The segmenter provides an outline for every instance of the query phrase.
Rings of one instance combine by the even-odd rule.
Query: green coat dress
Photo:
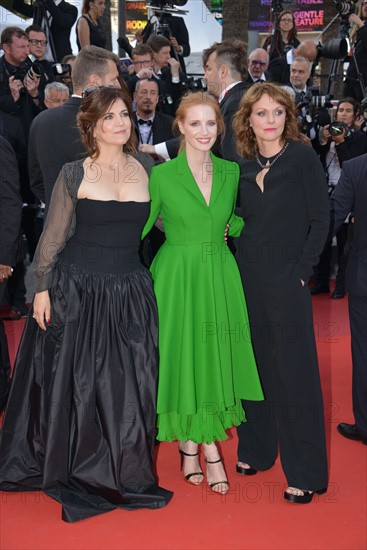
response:
[[[241,400],[263,400],[263,395],[252,348],[246,304],[242,285],[236,262],[224,241],[225,224],[230,223],[230,235],[238,235],[243,227],[243,220],[234,215],[239,177],[239,166],[211,155],[214,169],[210,202],[208,207],[189,168],[184,150],[177,158],[153,168],[150,178],[151,212],[143,232],[143,238],[149,231],[161,213],[167,239],[152,263],[151,270],[158,307],[159,327],[159,353],[160,357],[157,411],[158,415],[158,439],[170,441],[178,439],[206,443],[227,438],[226,429],[245,420]]]

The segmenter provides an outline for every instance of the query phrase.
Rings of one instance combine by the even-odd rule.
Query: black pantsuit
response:
[[[326,183],[321,165],[312,149],[302,144],[290,142],[288,148],[270,169],[264,180],[264,193],[254,179],[261,169],[254,160],[243,164],[240,185],[240,206],[245,226],[238,240],[236,257],[239,265],[247,302],[254,349],[265,397],[265,402],[244,402],[247,421],[238,428],[238,459],[259,470],[265,470],[273,465],[279,449],[281,461],[289,486],[307,490],[318,490],[327,486],[327,465],[322,397],[313,325],[311,297],[307,285],[307,281],[323,247],[329,228],[329,203]]]
[[[352,389],[353,411],[357,432],[367,439],[367,403],[366,399],[367,393],[367,296],[358,296],[351,293],[348,298],[350,325],[352,337],[351,347],[352,351],[353,372],[352,379]]]
[[[353,408],[356,430],[362,437],[367,438],[367,288],[367,218],[366,214],[367,194],[367,153],[343,164],[342,173],[337,187],[332,196],[332,203],[334,218],[334,231],[338,231],[348,213],[353,212],[354,221],[353,228],[353,239],[346,272],[346,286],[348,293],[349,312],[352,348],[353,380],[352,388]]]

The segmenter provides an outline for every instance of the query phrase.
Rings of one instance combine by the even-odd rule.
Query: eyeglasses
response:
[[[279,21],[284,22],[293,22],[293,19],[291,18],[283,18]]]
[[[257,60],[250,60],[251,62],[251,64],[256,65],[264,66],[268,63]]]
[[[34,46],[40,45],[41,46],[46,46],[48,44],[48,40],[41,40],[33,39],[29,39],[29,43]]]
[[[133,61],[134,66],[135,65],[138,65],[151,66],[152,62],[151,60],[147,60],[143,61]]]

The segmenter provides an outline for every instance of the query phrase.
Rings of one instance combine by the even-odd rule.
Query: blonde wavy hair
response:
[[[233,118],[233,128],[235,133],[237,150],[240,156],[249,159],[255,158],[259,151],[256,137],[250,124],[250,117],[252,113],[254,104],[258,102],[263,95],[267,94],[276,102],[285,107],[286,113],[286,118],[282,138],[284,141],[289,140],[300,141],[294,99],[284,88],[276,84],[267,82],[252,85],[242,98],[239,109]]]

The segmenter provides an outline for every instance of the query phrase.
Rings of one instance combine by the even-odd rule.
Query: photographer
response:
[[[351,34],[351,40],[355,36],[354,48],[355,60],[351,56],[348,68],[343,92],[343,96],[352,97],[361,102],[364,97],[359,80],[359,72],[362,78],[364,86],[367,86],[367,1],[363,0],[361,4],[359,15],[352,13],[349,16],[349,22],[355,26]]]
[[[188,31],[183,17],[174,16],[170,13],[165,13],[159,16],[159,12],[157,12],[143,30],[144,31],[137,31],[135,36],[138,44],[143,42],[146,43],[152,34],[159,34],[164,36],[170,41],[172,58],[173,56],[180,62],[181,70],[186,73],[184,58],[189,56],[191,51]]]
[[[47,84],[54,81],[55,79],[52,63],[45,59],[46,50],[48,42],[46,35],[42,28],[35,25],[30,25],[25,31],[28,37],[29,43],[30,58],[31,58],[37,71],[40,75],[39,90],[40,100],[42,108],[44,108],[44,90]]]
[[[180,69],[180,63],[175,58],[171,57],[170,50],[170,41],[162,35],[152,35],[146,44],[153,50],[153,59],[154,77],[159,80],[161,106],[160,110],[166,114],[174,117],[179,100],[186,91],[186,76]]]
[[[22,123],[25,135],[28,136],[30,125],[35,116],[41,111],[41,107],[39,95],[40,78],[32,70],[32,63],[28,56],[29,54],[29,46],[27,34],[18,27],[6,27],[1,34],[1,46],[4,50],[4,54],[0,59],[0,87],[1,91],[0,104],[0,109],[3,111],[19,118]]]
[[[285,56],[288,51],[292,49],[295,49],[301,44],[297,37],[297,30],[293,13],[287,10],[279,12],[276,19],[274,33],[266,38],[263,47],[269,54],[270,60]]]
[[[327,175],[329,194],[331,198],[339,180],[343,162],[359,156],[367,152],[367,135],[363,132],[354,130],[353,126],[360,107],[354,98],[344,98],[337,104],[336,121],[325,127],[321,127],[319,141],[315,148],[320,155],[320,159]],[[345,297],[345,271],[347,258],[344,250],[348,239],[348,224],[344,223],[336,234],[338,253],[338,269],[336,279],[336,286],[331,298],[338,299]],[[330,237],[327,241],[317,269],[317,285],[311,290],[311,294],[329,293],[329,282],[331,265],[332,242]]]
[[[48,42],[47,58],[51,61],[60,62],[65,55],[72,54],[72,50],[70,40],[70,33],[78,15],[78,9],[74,6],[64,0],[38,0],[31,5],[22,0],[13,0],[12,5],[13,9],[28,18],[33,18],[33,23],[41,27],[45,30],[47,36]],[[51,44],[55,48],[53,53]]]

